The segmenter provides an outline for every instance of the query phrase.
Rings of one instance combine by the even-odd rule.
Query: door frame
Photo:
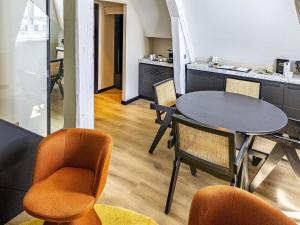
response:
[[[122,96],[121,101],[122,103],[124,98],[125,100],[126,87],[125,83],[126,79],[126,36],[126,29],[127,9],[127,5],[126,3],[116,2],[112,0],[111,1],[105,0],[96,0],[94,4],[101,5],[99,4],[106,3],[115,3],[121,5],[122,5],[123,9],[122,12],[123,10],[123,58],[122,79]],[[99,38],[101,34],[102,36],[103,28],[102,26],[101,28],[101,24],[99,24],[98,35]],[[99,42],[98,40],[98,71],[101,69],[101,66],[99,66],[99,53],[100,49]],[[95,91],[95,94],[97,94],[108,90],[103,89],[103,91],[99,90]],[[99,71],[95,80],[99,81]],[[99,11],[99,13],[99,18],[101,15]],[[98,82],[97,83],[97,90],[98,88]],[[96,83],[95,86],[96,88]]]
[[[46,0],[46,14],[48,18],[48,31],[47,50],[47,133],[48,135],[51,134],[51,94],[50,92],[51,88],[50,67],[50,59],[51,39],[50,41],[51,35],[50,36],[51,28],[50,23],[51,25],[50,10],[50,0]]]

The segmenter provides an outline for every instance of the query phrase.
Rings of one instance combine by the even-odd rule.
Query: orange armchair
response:
[[[191,207],[189,221],[189,225],[261,225],[297,225],[295,223],[281,212],[249,193],[239,189],[228,186],[213,186],[204,189],[195,194]]]
[[[24,198],[23,203],[24,209],[31,215],[40,219],[44,220],[46,225],[58,224],[71,225],[101,225],[101,221],[93,209],[94,204],[101,194],[104,188],[106,182],[111,155],[112,145],[112,141],[111,137],[104,133],[98,131],[82,129],[66,129],[57,132],[49,136],[42,141],[39,147],[37,155],[32,186]]]

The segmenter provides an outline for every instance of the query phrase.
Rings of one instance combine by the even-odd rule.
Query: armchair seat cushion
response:
[[[46,179],[33,185],[28,192],[23,203],[25,210],[35,217],[52,222],[69,222],[81,217],[92,209],[95,202],[95,198],[92,193],[92,189],[94,180],[94,172],[90,170],[70,167],[65,167],[60,169]]]

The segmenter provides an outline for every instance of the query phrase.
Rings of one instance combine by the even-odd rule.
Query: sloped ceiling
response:
[[[56,12],[58,22],[61,29],[62,30],[64,30],[64,25],[63,10],[64,12],[63,5],[63,0],[53,0],[54,2],[54,4]]]
[[[133,3],[141,21],[144,31],[144,32],[147,37],[170,38],[171,38],[171,21],[168,9],[165,0],[132,0]]]
[[[183,8],[196,58],[202,59],[206,59],[215,54],[226,61],[257,65],[269,65],[273,64],[276,58],[287,58],[293,60],[300,60],[300,28],[295,7],[295,0],[245,0],[241,1],[233,0],[228,0],[224,1],[218,0],[182,0]]]

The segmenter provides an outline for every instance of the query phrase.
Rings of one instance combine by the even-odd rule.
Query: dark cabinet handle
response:
[[[285,86],[289,89],[292,90],[300,91],[300,88],[289,86]]]
[[[276,87],[280,87],[283,85],[271,83],[264,83],[263,82],[262,87],[265,86]]]

